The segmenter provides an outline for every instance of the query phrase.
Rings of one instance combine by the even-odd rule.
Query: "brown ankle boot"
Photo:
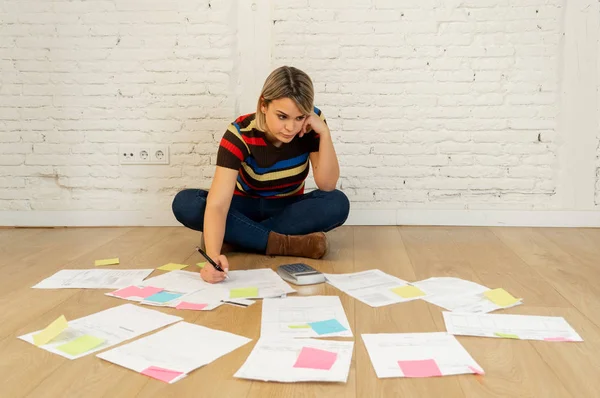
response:
[[[325,233],[319,232],[303,235],[285,235],[276,233],[272,231],[269,234],[266,252],[267,255],[271,255],[292,256],[319,259],[323,257],[328,251],[328,243]]]

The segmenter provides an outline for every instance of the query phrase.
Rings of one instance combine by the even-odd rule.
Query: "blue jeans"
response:
[[[231,244],[253,251],[262,253],[266,251],[269,233],[273,231],[280,234],[291,235],[301,235],[320,231],[326,232],[343,224],[348,217],[350,204],[348,199],[344,193],[338,190],[328,191],[315,190],[303,195],[288,198],[268,199],[243,197],[234,195],[227,215],[224,241]],[[208,191],[199,189],[185,189],[177,194],[173,200],[172,209],[177,220],[187,227],[199,231],[203,231]]]

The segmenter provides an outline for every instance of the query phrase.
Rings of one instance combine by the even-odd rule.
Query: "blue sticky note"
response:
[[[339,332],[346,331],[347,329],[335,319],[330,319],[330,320],[308,323],[308,324],[317,334],[321,335]]]
[[[165,291],[161,291],[144,299],[144,301],[150,301],[158,303],[165,303],[180,297],[183,295],[178,293],[173,293]]]

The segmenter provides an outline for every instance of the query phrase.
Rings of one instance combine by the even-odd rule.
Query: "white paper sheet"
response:
[[[434,277],[411,283],[413,285],[417,287],[427,294],[429,297],[438,296],[452,296],[472,294],[471,295],[482,293],[485,291],[489,290],[489,288],[471,281],[453,277]]]
[[[253,350],[243,365],[233,376],[239,378],[267,381],[288,382],[305,382],[310,381],[333,382],[343,382],[347,381],[353,350],[354,341],[330,341],[311,339],[297,339],[275,340],[260,338],[256,344]],[[336,353],[337,357],[330,370],[318,369],[310,369],[294,367],[303,347],[308,347]]]
[[[251,339],[241,336],[185,322],[181,322],[154,334],[96,355],[100,358],[140,373],[149,367],[154,366],[186,374],[223,356],[248,343]],[[172,383],[182,379],[177,377]]]
[[[471,294],[464,295],[448,296],[434,296],[425,298],[424,300],[430,303],[438,306],[450,311],[472,313],[488,313],[496,310],[509,308],[523,304],[521,300],[514,304],[504,307],[499,306],[488,299],[483,293],[473,295]]]
[[[108,309],[91,315],[73,320],[68,320],[68,328],[58,336],[47,344],[39,347],[69,359],[76,359],[120,343],[124,341],[141,335],[181,320],[183,318],[136,306],[131,304],[125,304],[120,306]],[[103,344],[80,355],[72,356],[55,348],[84,335],[89,335],[106,340]],[[32,335],[40,332],[37,331],[18,337],[23,340],[33,344]]]
[[[397,287],[408,285],[408,282],[375,269],[356,273],[342,274],[324,274],[327,279],[328,283],[341,290],[347,294],[372,307],[378,307],[403,302],[414,300],[420,298],[404,298],[392,292],[390,289]]]
[[[523,315],[493,314],[480,314],[449,312],[442,312],[448,333],[455,335],[479,336],[484,337],[506,338],[506,335],[513,335],[519,339],[532,340],[567,341],[583,341],[576,331],[573,329],[563,317],[554,317]]]
[[[434,333],[411,333],[389,334],[361,334],[378,378],[405,377],[422,377],[480,373],[484,373],[483,370],[458,341],[455,337],[443,332]],[[418,375],[405,374],[402,369],[411,366],[406,361],[431,361],[432,359],[439,370],[439,374],[427,374],[427,370],[416,368],[415,371]]]
[[[152,273],[153,269],[137,269],[125,270],[103,269],[71,269],[67,270],[61,270],[32,287],[38,289],[54,289],[77,288],[116,289],[137,284],[142,283],[145,278]]]
[[[230,289],[254,287],[258,288],[258,295],[237,298],[255,298],[278,297],[295,292],[277,273],[270,269],[258,269],[256,270],[241,270],[228,272],[229,278],[217,284],[211,284],[202,280],[198,272],[182,271],[172,271],[146,280],[140,285],[161,288],[169,292],[183,294],[194,293],[194,299],[212,303],[230,299]],[[181,296],[169,302],[157,303],[132,297],[126,300],[138,301],[142,304],[165,306],[174,306],[183,299]],[[105,294],[115,297],[112,292]]]
[[[338,296],[310,296],[308,297],[298,297],[267,299],[263,299],[261,330],[261,338],[299,338],[322,337],[353,337],[344,309]],[[326,320],[335,319],[347,330],[320,335],[311,328],[298,328],[297,326],[305,325],[311,322],[325,321]]]

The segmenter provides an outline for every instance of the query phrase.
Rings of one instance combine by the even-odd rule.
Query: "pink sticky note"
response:
[[[137,286],[130,286],[128,287],[118,290],[111,293],[117,297],[126,298],[133,296],[137,296],[140,290]]]
[[[151,296],[164,290],[165,289],[154,287],[145,287],[141,289],[139,289],[139,291],[138,296],[144,298],[150,297]]]
[[[398,365],[399,365],[405,377],[423,377],[442,376],[441,372],[435,360],[431,359],[427,359],[425,360],[414,360],[398,361]]]
[[[307,347],[303,347],[298,357],[296,362],[292,367],[299,368],[304,368],[326,370],[330,370],[337,358],[337,353],[313,348]]]
[[[151,366],[140,372],[145,375],[161,381],[169,383],[176,378],[182,375],[184,373],[180,372],[171,370],[153,366]]]
[[[187,302],[180,302],[176,307],[176,309],[183,310],[201,310],[208,306],[208,304],[199,304]]]
[[[571,342],[574,340],[568,339],[570,338],[560,337],[548,337],[544,338],[545,341],[562,342]]]
[[[470,370],[474,373],[479,375],[483,375],[485,374],[484,371],[483,371],[472,366],[468,366],[469,370]]]
[[[118,290],[112,293],[112,294],[121,298],[138,297],[145,298],[157,293],[163,290],[162,288],[148,287],[140,288],[136,286],[130,286],[125,288]]]

